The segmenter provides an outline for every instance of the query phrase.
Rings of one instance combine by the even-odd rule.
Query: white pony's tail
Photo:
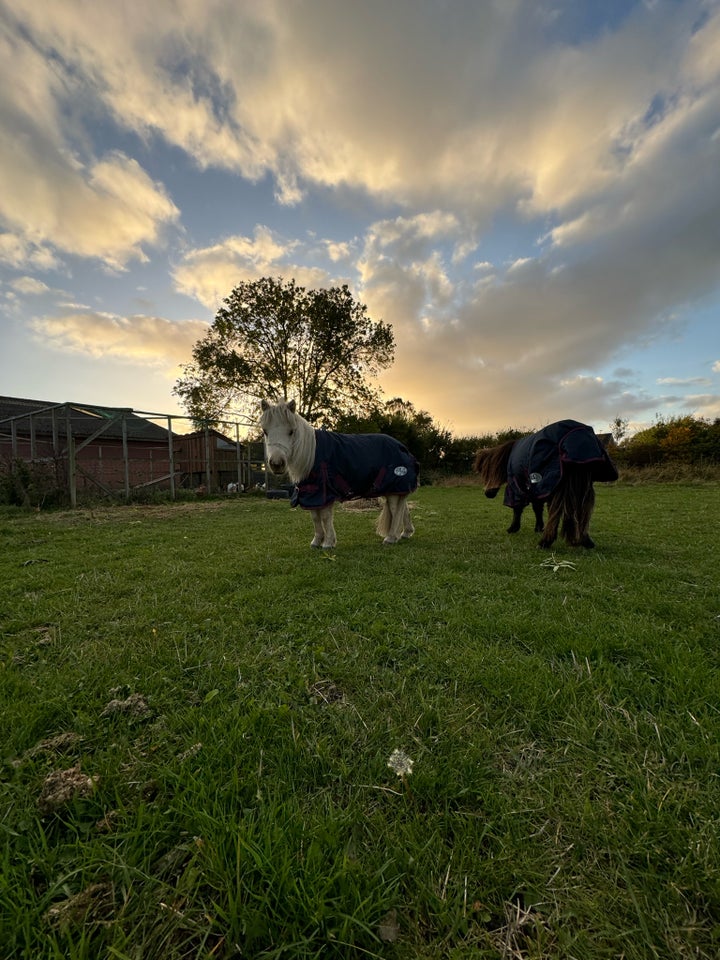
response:
[[[407,496],[390,494],[382,499],[381,512],[376,523],[376,533],[385,539],[385,543],[393,543],[402,538],[410,538],[415,532],[410,515]]]

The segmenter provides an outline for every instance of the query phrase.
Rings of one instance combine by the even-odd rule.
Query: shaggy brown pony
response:
[[[543,534],[538,546],[549,549],[560,534],[572,546],[595,547],[588,532],[595,502],[594,481],[608,482],[617,479],[617,471],[591,427],[574,421],[560,421],[535,434],[490,448],[479,449],[472,468],[479,474],[487,497],[494,498],[502,486],[506,485],[504,503],[513,509],[513,520],[508,529],[509,533],[519,532],[523,510],[531,504],[535,515],[535,531]],[[547,524],[543,523],[543,508],[547,504]]]

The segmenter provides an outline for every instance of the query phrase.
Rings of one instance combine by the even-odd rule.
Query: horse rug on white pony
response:
[[[418,485],[419,463],[401,442],[385,434],[347,434],[315,429],[316,448],[314,461],[310,473],[297,484],[291,496],[291,505],[309,509],[319,509],[335,502],[363,498],[375,498],[392,494],[406,495],[414,491]]]

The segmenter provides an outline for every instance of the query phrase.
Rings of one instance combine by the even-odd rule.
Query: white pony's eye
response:
[[[292,436],[294,435],[294,429],[290,429],[289,431],[289,435]]]

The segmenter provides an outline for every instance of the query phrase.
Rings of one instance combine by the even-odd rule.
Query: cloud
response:
[[[436,205],[482,230],[497,209],[518,204],[530,215],[551,213],[563,218],[549,234],[557,245],[602,228],[623,210],[606,208],[606,193],[624,179],[629,197],[657,144],[688,124],[690,115],[711,107],[716,89],[719,16],[714,12],[697,28],[698,5],[638,5],[618,28],[579,45],[554,35],[542,8],[518,3],[457,5],[450,13],[402,0],[382,10],[382,29],[365,5],[319,1],[241,5],[228,1],[112,5],[58,4],[41,9],[29,0],[18,0],[12,10],[34,42],[17,45],[7,79],[24,69],[32,95],[26,95],[56,147],[64,147],[60,109],[73,94],[91,110],[94,98],[122,125],[143,137],[159,136],[188,153],[200,167],[217,166],[256,181],[270,172],[282,203],[297,203],[309,185],[357,188],[375,197],[417,209]],[[334,37],[352,37],[352,43],[332,43]],[[43,55],[53,54],[51,70]],[[72,126],[82,125],[76,110]],[[137,239],[129,248],[137,256]],[[11,102],[20,111],[20,96]]]
[[[51,293],[51,289],[43,282],[32,277],[24,276],[15,279],[9,284],[17,293],[27,295],[42,295]]]
[[[703,377],[682,378],[672,377],[665,377],[663,378],[658,378],[656,382],[661,385],[675,385],[679,386],[692,385],[707,385],[711,383],[710,379]]]
[[[592,422],[602,415],[608,422],[619,413],[625,416],[663,410],[682,398],[640,392],[628,376],[607,380],[582,372],[610,364],[626,344],[659,342],[670,336],[683,337],[682,315],[658,312],[674,298],[673,236],[665,233],[656,244],[657,256],[631,256],[620,231],[616,236],[617,250],[607,246],[592,258],[564,270],[558,270],[555,250],[506,268],[483,264],[486,283],[478,283],[474,274],[451,285],[451,296],[444,298],[413,260],[387,256],[372,239],[361,265],[363,293],[373,317],[381,316],[395,327],[398,343],[396,362],[390,375],[393,391],[409,397],[421,396],[427,409],[450,411],[450,419],[459,430],[470,431],[495,424],[540,426],[530,420],[535,409],[542,409],[545,422],[570,416]],[[710,280],[709,256],[698,255],[697,272]],[[668,276],[660,276],[663,262]]]
[[[46,246],[35,243],[10,232],[2,232],[0,236],[0,263],[4,264],[17,269],[23,268],[43,270],[55,269],[59,266],[59,262],[54,253]]]
[[[716,394],[697,394],[687,396],[682,399],[681,406],[689,414],[695,417],[700,417],[704,419],[712,420],[720,418],[720,397]]]
[[[68,94],[63,85],[94,92],[121,125],[144,136],[158,134],[193,157],[200,167],[219,166],[255,180],[271,172],[281,202],[297,203],[307,184],[353,187],[409,205],[426,206],[430,197],[477,220],[520,195],[536,210],[562,209],[612,180],[619,165],[618,144],[631,151],[653,96],[667,80],[668,64],[677,62],[672,87],[709,87],[714,79],[714,28],[707,23],[690,44],[694,8],[638,7],[622,28],[580,48],[549,38],[545,46],[530,43],[534,31],[548,30],[537,9],[519,3],[456,5],[451,12],[400,0],[382,10],[382,30],[366,5],[317,1],[239,5],[231,1],[115,5],[61,4],[41,9],[30,0],[18,0],[12,10],[36,44],[38,58],[55,51],[53,69],[61,80],[36,83],[36,100],[59,136],[58,116],[50,98]]]
[[[62,256],[98,259],[117,270],[147,258],[149,249],[179,226],[180,213],[166,186],[131,154],[131,144],[179,149],[201,170],[214,167],[256,182],[271,177],[279,204],[298,205],[309,193],[374,211],[348,238],[294,240],[265,225],[198,245],[174,256],[174,288],[213,311],[239,281],[281,274],[309,286],[334,284],[344,272],[376,318],[393,323],[398,346],[391,389],[451,415],[463,426],[525,422],[540,405],[558,417],[646,413],[683,398],[644,392],[630,374],[601,378],[596,371],[623,363],[630,347],[684,338],[688,309],[716,295],[720,211],[720,8],[716,2],[629,3],[613,24],[576,36],[561,31],[570,7],[517,2],[443,5],[405,0],[382,6],[327,0],[238,4],[232,0],[41,4],[17,0],[3,8],[16,29],[0,36],[0,122],[15,135],[1,141],[0,170],[7,187],[0,196],[0,261],[22,270],[57,267]],[[138,350],[141,331],[152,345],[164,322],[69,311],[48,324],[61,348],[120,349],[119,329]],[[125,151],[101,151],[94,142],[96,121],[122,131]],[[507,222],[524,232],[521,241],[504,237]],[[488,240],[494,230],[504,236],[495,256]]]
[[[126,317],[100,312],[85,311],[35,318],[30,325],[34,333],[44,344],[62,352],[80,354],[87,357],[115,359],[122,362],[156,366],[168,371],[189,360],[194,343],[207,332],[208,324],[200,320],[173,321],[158,317],[139,315]]]
[[[121,269],[132,259],[143,261],[148,259],[143,249],[145,244],[158,244],[163,227],[177,220],[179,212],[160,185],[153,183],[137,162],[120,154],[110,155],[86,168],[26,153],[12,168],[9,189],[0,196],[0,217],[21,236],[35,238],[40,241],[24,248],[37,251],[39,247],[53,248],[62,254],[70,254],[100,260],[112,268]],[[17,244],[14,258],[16,265],[27,265],[32,258],[22,256],[23,244]]]
[[[96,159],[91,152],[81,156],[82,144],[88,145],[77,117],[73,97],[83,102],[83,91],[71,70],[64,70],[56,57],[46,57],[18,31],[12,38],[6,31],[0,37],[0,122],[9,134],[0,139],[0,173],[4,182],[0,198],[0,221],[7,229],[0,239],[0,258],[13,266],[53,267],[59,255],[68,254],[100,259],[115,269],[123,268],[130,259],[144,259],[143,245],[159,243],[162,228],[177,221],[179,212],[161,185],[154,182],[135,160],[117,151]]]
[[[348,242],[340,242],[324,241],[324,245],[326,249],[329,259],[334,263],[348,260],[352,252],[352,245]]]
[[[255,280],[265,276],[276,276],[293,277],[301,285],[309,287],[329,286],[330,279],[324,270],[295,263],[292,258],[299,245],[297,241],[285,241],[267,227],[257,226],[252,237],[242,236],[231,236],[217,244],[188,251],[172,273],[177,291],[197,300],[208,308],[215,310],[239,282]]]

